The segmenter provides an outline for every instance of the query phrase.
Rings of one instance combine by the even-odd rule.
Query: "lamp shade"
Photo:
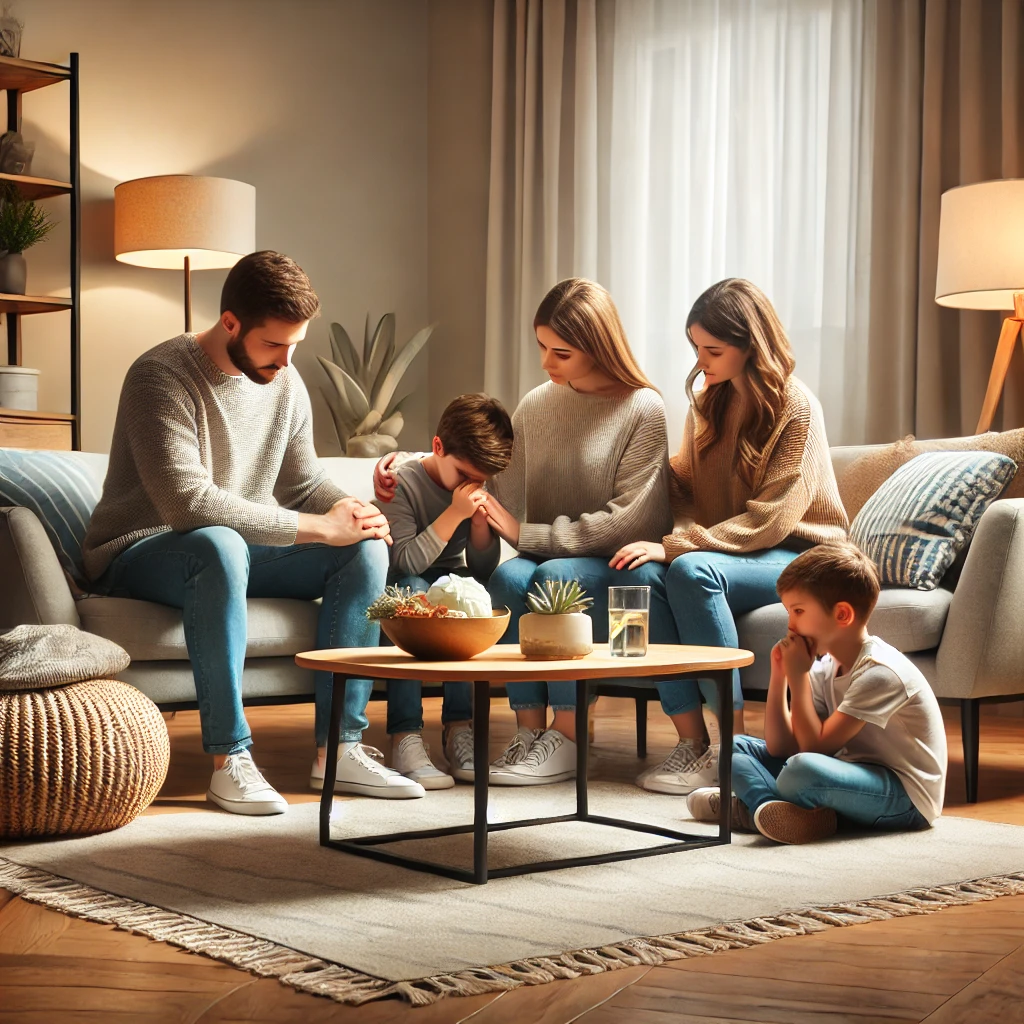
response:
[[[939,305],[962,309],[1007,310],[1014,308],[1013,293],[1024,291],[1024,179],[1005,179],[963,186],[946,191],[941,198],[938,258],[935,299]]]
[[[135,179],[116,186],[114,193],[115,219],[114,234],[116,259],[122,262],[145,267],[180,270],[187,255],[194,270],[232,267],[240,258],[255,250],[255,188],[249,184],[218,177],[170,175]]]

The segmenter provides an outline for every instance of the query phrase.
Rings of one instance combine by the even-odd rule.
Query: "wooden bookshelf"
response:
[[[73,450],[73,426],[76,418],[69,414],[7,409],[0,406],[0,447],[22,448],[26,449]]]
[[[72,300],[68,298],[45,296],[34,296],[0,293],[0,313],[15,313],[23,315],[53,312],[69,311],[72,307]]]
[[[0,57],[0,91],[15,91],[23,93],[65,81],[72,79],[72,70],[68,67],[49,63],[32,61],[9,57]]]
[[[34,200],[68,194],[74,190],[71,183],[57,180],[26,175],[11,174],[0,172],[0,183],[9,182],[15,185],[24,198]]]

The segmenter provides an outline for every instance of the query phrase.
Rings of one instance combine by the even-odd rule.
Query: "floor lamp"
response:
[[[136,179],[117,185],[114,190],[115,256],[119,262],[151,268],[184,270],[184,316],[186,333],[192,330],[190,272],[194,270],[231,268],[241,257],[255,250],[255,189],[251,185],[225,178],[183,175],[169,175]]]
[[[989,430],[1001,397],[1018,336],[1024,323],[1024,179],[1006,179],[963,186],[946,191],[941,198],[936,294],[935,300],[939,305],[962,309],[989,310],[1013,310],[1013,314],[1004,319],[976,432],[980,434]]]

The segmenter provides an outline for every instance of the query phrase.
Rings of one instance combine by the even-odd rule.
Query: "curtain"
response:
[[[532,314],[546,290],[560,278],[575,274],[595,278],[611,290],[638,358],[665,396],[672,444],[680,436],[687,406],[682,382],[694,360],[683,329],[690,305],[705,287],[726,276],[747,276],[769,294],[790,334],[801,376],[822,398],[831,440],[860,440],[867,430],[865,400],[869,318],[864,279],[871,236],[873,7],[858,0],[499,0],[495,6],[485,379],[487,389],[512,405],[541,379],[532,330]]]
[[[876,109],[873,178],[873,230],[880,243],[871,249],[868,390],[873,411],[868,434],[870,441],[886,441],[911,431],[924,438],[974,433],[1000,329],[1000,313],[946,309],[934,303],[940,197],[948,188],[990,179],[1024,177],[1024,14],[1020,0],[878,0],[876,93],[883,98]],[[1024,424],[1024,360],[1017,351],[1007,382],[1001,414],[1002,428]]]

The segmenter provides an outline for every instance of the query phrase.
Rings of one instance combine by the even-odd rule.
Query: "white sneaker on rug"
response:
[[[264,778],[254,763],[249,749],[228,756],[223,766],[213,772],[206,798],[230,813],[249,815],[266,815],[284,813],[288,806],[287,802]]]
[[[567,739],[560,731],[549,729],[535,739],[523,760],[491,774],[491,782],[496,785],[540,785],[556,783],[576,778],[577,743]]]
[[[721,799],[719,788],[703,787],[691,792],[687,797],[687,809],[695,821],[718,824]],[[732,795],[732,829],[738,832],[756,832],[757,830],[748,807],[737,796]]]
[[[648,791],[677,795],[686,795],[699,788],[715,786],[718,781],[718,761],[719,747],[712,745],[703,749],[697,740],[682,739],[667,758],[659,765],[642,773],[636,780],[637,785]]]
[[[443,741],[444,753],[449,765],[449,770],[454,779],[462,782],[473,783],[475,779],[473,730],[465,723],[456,723],[445,733]]]
[[[492,762],[489,769],[489,777],[491,782],[498,785],[506,784],[503,780],[508,768],[523,762],[534,742],[544,733],[544,729],[532,729],[525,727],[519,727],[499,757]],[[508,784],[521,784],[516,781]]]
[[[338,745],[338,763],[334,786],[334,793],[351,793],[364,796],[395,799],[424,797],[424,786],[383,765],[383,754],[377,749],[358,742],[343,742]],[[318,791],[323,790],[325,767],[316,759],[313,764],[310,777],[310,787]]]
[[[439,790],[453,788],[455,779],[437,768],[430,758],[429,749],[418,732],[405,735],[393,750],[392,759],[392,768],[403,776],[420,784],[424,790]]]

